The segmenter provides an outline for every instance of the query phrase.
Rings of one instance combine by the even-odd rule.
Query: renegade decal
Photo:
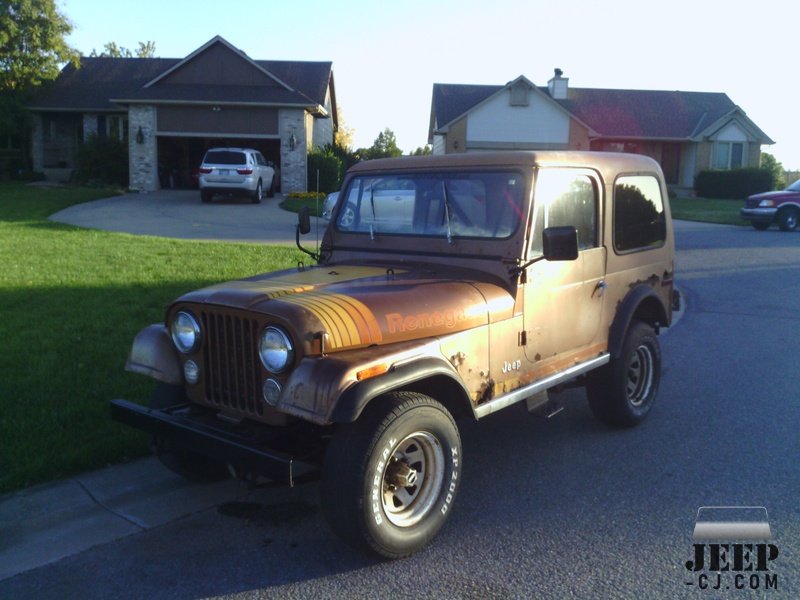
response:
[[[436,311],[429,313],[420,313],[416,315],[403,315],[400,313],[389,313],[385,316],[389,333],[405,332],[434,327],[440,327],[453,328],[460,322],[467,318],[465,314],[464,310],[447,310],[443,311]]]

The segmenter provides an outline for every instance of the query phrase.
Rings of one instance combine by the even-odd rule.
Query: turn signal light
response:
[[[388,372],[389,368],[389,364],[382,363],[357,372],[356,375],[357,380],[360,381],[378,376]]]

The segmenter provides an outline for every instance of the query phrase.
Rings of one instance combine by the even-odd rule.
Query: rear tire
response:
[[[800,214],[800,211],[792,207],[781,209],[777,215],[777,219],[780,230],[787,232],[794,231],[798,225],[798,218]]]
[[[207,483],[219,481],[229,478],[230,474],[225,464],[221,462],[181,447],[168,440],[153,435],[151,442],[151,446],[156,456],[164,466],[188,481],[199,483]],[[153,392],[150,401],[150,408],[157,409],[162,409],[187,402],[183,386],[166,384],[159,382]]]
[[[251,196],[251,203],[257,204],[261,202],[263,195],[262,181],[260,179],[255,190]]]
[[[634,321],[629,328],[620,356],[601,368],[588,373],[586,389],[590,408],[597,419],[611,426],[618,427],[631,427],[641,422],[648,414],[656,398],[660,381],[661,367],[661,353],[659,343],[653,328],[641,321]]]
[[[332,530],[350,545],[393,559],[409,555],[426,545],[441,528],[450,512],[458,487],[461,465],[461,445],[459,433],[451,414],[440,404],[424,394],[408,392],[393,392],[371,401],[356,422],[341,425],[336,431],[325,455],[320,489],[323,512]]]
[[[205,190],[201,190],[200,194],[202,203],[210,203],[212,199],[212,193],[209,191]]]

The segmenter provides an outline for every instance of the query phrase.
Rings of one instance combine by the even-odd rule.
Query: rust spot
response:
[[[489,401],[494,397],[494,391],[495,385],[494,380],[490,379],[481,385],[478,395],[478,405]]]
[[[538,353],[534,356],[535,361],[540,361],[541,359],[541,355],[542,354]]]

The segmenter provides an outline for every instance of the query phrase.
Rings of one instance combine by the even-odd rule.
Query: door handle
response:
[[[602,280],[598,281],[593,291],[592,297],[599,289],[599,296],[603,296],[605,290],[608,286],[608,284],[604,281],[606,280]]]

